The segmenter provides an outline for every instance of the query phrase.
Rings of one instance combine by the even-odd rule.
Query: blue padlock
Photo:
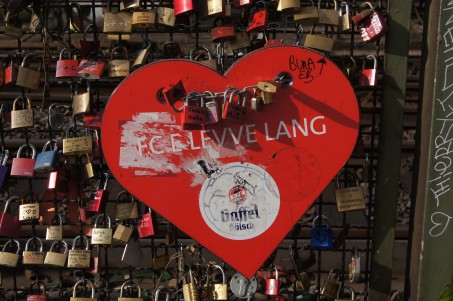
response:
[[[2,159],[0,167],[0,188],[2,187],[4,182],[7,175],[8,168],[6,165],[7,160],[9,155],[9,151],[5,149],[4,152],[3,156],[2,154]]]
[[[40,173],[55,171],[56,170],[58,166],[59,156],[57,142],[56,140],[52,140],[50,141],[46,142],[41,153],[37,155],[37,156],[34,168],[35,172]],[[53,143],[53,150],[48,150],[48,147],[49,149]]]
[[[319,216],[318,214],[313,220],[311,232],[311,248],[314,250],[327,250],[332,249],[333,243],[333,233],[330,227],[330,223],[327,217],[323,215]],[[321,227],[322,221],[325,221],[326,227]],[[322,220],[320,225],[317,224],[318,218]]]

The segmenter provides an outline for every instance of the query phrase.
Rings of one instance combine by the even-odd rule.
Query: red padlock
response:
[[[189,14],[193,12],[194,12],[195,8],[194,1],[192,0],[175,0],[173,1],[174,7],[174,15],[176,16],[182,14]]]
[[[372,69],[366,69],[364,68],[363,70],[359,71],[358,78],[358,86],[361,87],[365,87],[376,86],[377,84],[377,61],[376,57],[372,55],[368,55],[366,60],[372,60],[374,61]],[[364,60],[364,64],[365,66],[365,62]]]
[[[180,81],[170,83],[162,89],[162,95],[167,104],[176,112],[182,112],[183,108],[179,108],[175,107],[175,103],[183,99],[186,93],[184,86],[181,80],[178,80]]]
[[[92,54],[97,52],[98,49],[100,44],[99,40],[97,36],[96,28],[93,24],[89,24],[84,31],[82,40],[80,40],[80,46],[79,50],[78,55],[82,57],[87,57]],[[93,40],[87,40],[86,37],[90,30],[92,30],[93,34]]]
[[[40,294],[33,294],[27,295],[27,301],[46,301],[47,297],[46,292],[46,287],[44,282],[38,280],[33,282],[32,283],[30,287],[30,292],[33,292],[33,287],[36,283],[38,286],[38,291],[42,289],[42,293]]]
[[[92,198],[87,205],[86,211],[92,213],[97,213],[104,212],[107,204],[109,195],[109,191],[107,190],[107,186],[109,178],[109,173],[105,173],[99,178],[96,190],[93,194]],[[103,185],[102,187],[101,189],[101,185]]]
[[[368,18],[373,12],[373,8],[374,9],[371,3],[369,2],[364,2],[362,5],[362,7],[367,7],[367,6],[369,7],[361,11],[352,17],[352,22],[357,25],[361,23],[364,19]]]
[[[272,271],[270,278],[266,278],[266,274],[268,273],[263,274],[265,275],[266,288],[265,286],[265,294],[270,296],[274,296],[278,295],[279,291],[279,284],[278,269],[274,267],[275,271],[275,278],[272,278],[273,275]]]
[[[102,121],[102,112],[97,112],[99,113],[94,113],[86,114],[83,119],[83,127],[90,129],[97,130],[101,129]]]
[[[380,12],[374,10],[372,14],[368,18],[364,19],[362,26],[359,31],[364,42],[372,42],[384,36],[388,29],[386,22],[383,16]]]
[[[224,107],[222,115],[222,119],[233,122],[238,123],[243,123],[245,118],[246,112],[246,93],[244,93],[244,98],[241,105],[241,99],[240,90],[236,90],[232,91],[229,95],[229,102],[226,101],[228,93],[228,90],[226,90],[224,98]],[[233,102],[233,98],[237,95],[237,102]]]
[[[206,107],[204,106],[204,102],[201,94],[195,91],[191,91],[186,95],[183,109],[181,117],[181,125],[183,130],[190,130],[201,129],[202,125],[206,123],[207,111]],[[190,105],[189,102],[194,101],[197,105]]]
[[[77,77],[77,73],[79,64],[79,62],[74,55],[74,59],[71,59],[71,53],[65,48],[60,52],[59,59],[56,64],[56,73],[55,78]],[[67,59],[63,59],[63,54],[67,54],[69,58]]]
[[[81,60],[80,64],[77,70],[77,76],[89,80],[93,80],[100,79],[104,71],[106,63],[104,61],[98,60]]]
[[[10,86],[15,85],[15,84],[17,77],[18,68],[19,67],[15,66],[15,61],[13,57],[11,55],[10,63],[5,69],[4,84],[8,86]]]
[[[236,8],[240,8],[247,5],[251,4],[251,0],[233,0],[233,7]]]
[[[35,163],[36,151],[35,147],[31,144],[24,144],[18,149],[16,158],[13,158],[10,175],[14,177],[23,177],[30,178],[34,177],[34,167]],[[22,152],[25,148],[29,148],[32,150],[32,154],[31,158],[24,158],[20,157],[20,156]]]
[[[247,32],[254,32],[264,30],[268,27],[268,13],[266,7],[266,3],[263,1],[259,1],[257,2],[256,2],[255,6],[251,7],[252,14],[250,16],[248,23]],[[261,3],[262,7],[258,7]]]
[[[16,238],[20,237],[21,229],[21,225],[18,214],[11,214],[10,209],[11,202],[18,201],[19,199],[16,195],[6,200],[5,206],[3,210],[0,214],[0,236],[3,237]]]
[[[213,28],[211,28],[211,33],[212,41],[215,43],[224,42],[235,38],[235,32],[233,23],[232,23],[225,18],[218,18],[214,20],[213,24]]]
[[[148,212],[144,213],[141,217],[140,216],[137,222],[137,229],[139,238],[142,238],[152,236],[157,232],[156,216],[155,212],[151,210],[152,209],[148,207]]]

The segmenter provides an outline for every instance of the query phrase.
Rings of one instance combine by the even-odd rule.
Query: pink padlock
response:
[[[204,92],[203,94],[213,98],[212,100],[205,103],[205,106],[207,110],[206,120],[206,124],[214,124],[219,122],[220,120],[220,107],[217,101],[215,96],[210,92]]]

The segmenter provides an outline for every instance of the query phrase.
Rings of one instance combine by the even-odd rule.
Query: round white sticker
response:
[[[215,232],[225,238],[236,240],[244,240],[253,238],[263,233],[272,225],[276,218],[279,211],[280,203],[280,197],[278,187],[270,174],[260,167],[255,164],[235,162],[221,166],[215,173],[210,174],[203,184],[200,192],[199,199],[200,210],[203,218],[207,225]]]

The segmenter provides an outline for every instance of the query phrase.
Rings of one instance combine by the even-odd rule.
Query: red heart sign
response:
[[[314,51],[295,46],[275,46],[252,52],[233,64],[224,77],[197,62],[182,60],[169,60],[152,63],[134,72],[119,85],[110,98],[103,117],[102,142],[107,162],[115,178],[129,191],[193,238],[247,277],[251,277],[333,178],[349,157],[356,142],[359,124],[359,110],[353,89],[339,68],[329,59]],[[159,97],[162,88],[181,80],[187,93],[191,91],[224,92],[229,86],[239,89],[273,79],[283,74],[288,81],[273,96],[273,103],[266,104],[261,111],[252,111],[248,102],[244,121],[240,124],[222,120],[216,124],[203,126],[202,130],[183,130],[180,123],[182,113],[176,112]]]

